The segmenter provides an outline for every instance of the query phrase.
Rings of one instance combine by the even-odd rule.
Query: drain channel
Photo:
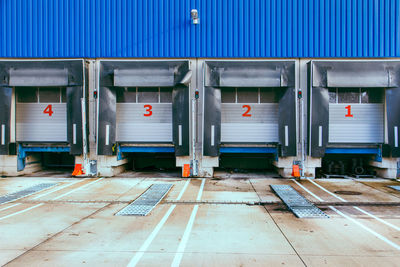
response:
[[[54,186],[58,184],[56,183],[42,183],[19,191],[2,196],[0,196],[0,204],[3,204],[17,200],[28,196],[43,190]]]
[[[153,184],[138,198],[130,204],[117,213],[116,215],[121,216],[130,216],[135,215],[140,216],[144,216],[148,215],[153,208],[161,201],[170,190],[172,188],[172,184]]]
[[[282,200],[289,210],[293,212],[296,217],[301,218],[329,218],[329,216],[327,215],[313,204],[301,195],[294,189],[289,185],[270,185],[271,188],[280,199]]]

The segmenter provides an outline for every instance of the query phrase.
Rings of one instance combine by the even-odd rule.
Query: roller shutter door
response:
[[[173,141],[172,132],[172,88],[117,88],[116,128],[116,140],[120,142],[129,142],[170,143]]]
[[[330,89],[329,92],[330,96],[329,113],[329,143],[384,143],[384,117],[383,90],[377,89],[368,89],[364,90],[360,89]]]
[[[17,87],[16,90],[17,99],[16,104],[16,140],[20,142],[67,142],[67,108],[65,92],[65,88],[52,88],[46,87],[42,88],[26,87]]]
[[[278,128],[278,104],[275,90],[268,88],[223,88],[221,91],[222,100],[221,109],[221,143],[274,143],[279,141]]]

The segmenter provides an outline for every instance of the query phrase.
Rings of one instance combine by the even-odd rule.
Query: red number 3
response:
[[[150,105],[144,105],[144,109],[145,108],[147,113],[144,114],[144,116],[149,117],[147,116],[152,116],[153,112],[152,111],[152,106]]]
[[[43,112],[44,114],[48,114],[49,116],[53,116],[51,115],[55,112],[52,111],[52,105],[48,105],[44,110]]]
[[[249,105],[243,105],[242,108],[247,108],[247,110],[241,115],[244,117],[251,117],[252,115],[248,113],[251,111],[251,106]]]

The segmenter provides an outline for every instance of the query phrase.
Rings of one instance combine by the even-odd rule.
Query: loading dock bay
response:
[[[359,266],[396,266],[400,259],[400,192],[387,186],[400,185],[397,181],[382,179],[338,179],[296,180],[270,178],[244,177],[225,179],[182,179],[171,176],[150,178],[136,174],[135,178],[120,177],[112,178],[77,178],[47,177],[42,173],[32,177],[0,178],[0,195],[5,195],[42,183],[58,183],[56,185],[16,201],[0,205],[0,265],[13,266],[159,266]],[[298,219],[286,208],[269,187],[275,184],[288,184],[326,213],[330,219]],[[153,184],[173,184],[172,188],[163,201],[154,208],[148,216],[114,216],[118,212],[139,196]]]

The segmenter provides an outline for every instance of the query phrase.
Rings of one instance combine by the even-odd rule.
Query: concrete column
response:
[[[292,169],[293,161],[297,160],[296,159],[296,157],[280,157],[279,156],[278,161],[274,161],[273,164],[277,169],[279,175],[285,178],[291,178],[292,176]]]
[[[0,155],[0,176],[12,176],[29,175],[42,169],[40,154],[31,154],[26,157],[25,162],[25,166],[24,170],[20,171],[18,171],[18,157],[15,155]]]
[[[119,160],[118,161],[117,156],[102,156],[98,155],[97,158],[97,166],[98,176],[111,177],[119,174],[123,172],[127,169],[129,163],[130,163],[129,159],[123,159]]]
[[[374,167],[374,169],[377,173],[378,178],[379,177],[391,179],[396,179],[397,175],[397,163],[398,159],[396,158],[382,158],[382,162],[379,162],[372,160],[369,162],[370,166]]]
[[[322,158],[314,158],[310,156],[307,156],[305,162],[305,172],[304,172],[306,177],[311,177],[315,178],[316,174],[316,168],[321,168]]]
[[[218,167],[219,165],[219,157],[215,157],[203,156],[201,161],[199,165],[199,177],[203,177],[208,178],[213,177],[214,173],[214,167]]]
[[[89,159],[93,160],[97,159],[96,155],[97,145],[96,141],[97,135],[97,99],[94,98],[94,92],[97,88],[97,72],[98,70],[96,65],[98,61],[92,60],[88,60],[86,63],[88,75],[87,85],[88,95],[88,110],[87,108],[88,117],[87,121],[88,127],[88,138],[89,148],[88,155]]]

